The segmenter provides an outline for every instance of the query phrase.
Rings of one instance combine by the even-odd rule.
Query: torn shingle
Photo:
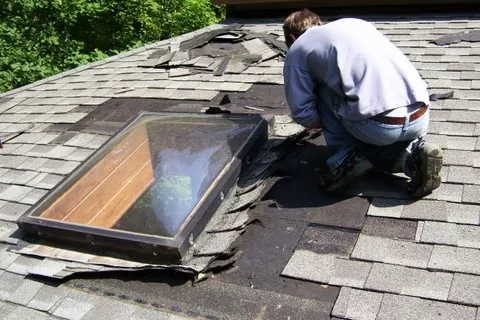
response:
[[[470,42],[479,42],[480,40],[480,31],[476,30],[472,30],[474,31],[465,31],[456,33],[448,34],[437,39],[431,41],[431,42],[437,44],[435,45],[443,46],[451,44],[458,43],[463,41]]]

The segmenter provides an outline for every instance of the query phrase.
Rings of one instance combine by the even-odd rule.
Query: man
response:
[[[407,189],[412,198],[422,197],[438,187],[441,183],[440,172],[443,158],[441,148],[424,141],[429,120],[429,97],[426,84],[405,55],[368,22],[358,19],[340,19],[324,25],[317,15],[307,10],[293,12],[286,20],[283,27],[286,43],[289,48],[284,65],[285,92],[293,119],[307,128],[318,128],[322,125],[325,138],[332,155],[326,160],[330,171],[319,176],[321,187],[326,191],[334,191],[346,185],[357,177],[366,173],[374,167],[391,173],[402,172],[411,178]]]

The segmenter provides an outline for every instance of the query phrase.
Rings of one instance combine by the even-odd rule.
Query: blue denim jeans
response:
[[[335,98],[329,101],[328,97],[334,97],[334,95],[320,96],[318,111],[322,122],[324,136],[328,147],[331,151],[331,155],[327,160],[327,164],[331,169],[335,169],[349,153],[360,147],[363,151],[366,158],[370,160],[374,166],[382,170],[393,173],[398,172],[405,173],[405,162],[408,156],[411,152],[411,147],[418,138],[426,136],[429,119],[429,110],[423,115],[414,121],[400,125],[394,125],[381,123],[370,119],[355,121],[343,118],[337,114],[339,103]]]

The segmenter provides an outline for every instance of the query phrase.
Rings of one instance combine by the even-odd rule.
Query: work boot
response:
[[[337,190],[345,186],[358,177],[363,175],[369,172],[373,167],[372,163],[366,158],[357,150],[347,155],[340,165],[336,168],[330,171],[319,175],[318,179],[320,186],[324,191],[328,192],[332,192]]]
[[[439,175],[443,162],[443,153],[440,147],[433,144],[428,143],[424,140],[420,140],[413,148],[412,153],[406,161],[406,173],[411,179],[407,187],[408,194],[414,199],[422,197],[429,194],[441,185],[441,178]]]

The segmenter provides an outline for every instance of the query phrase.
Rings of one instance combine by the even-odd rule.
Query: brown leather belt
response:
[[[405,121],[406,117],[391,117],[380,114],[372,117],[370,117],[370,119],[381,123],[395,125],[401,125],[405,124]],[[428,106],[424,105],[419,108],[409,116],[409,122],[411,122],[417,119],[426,113]]]

